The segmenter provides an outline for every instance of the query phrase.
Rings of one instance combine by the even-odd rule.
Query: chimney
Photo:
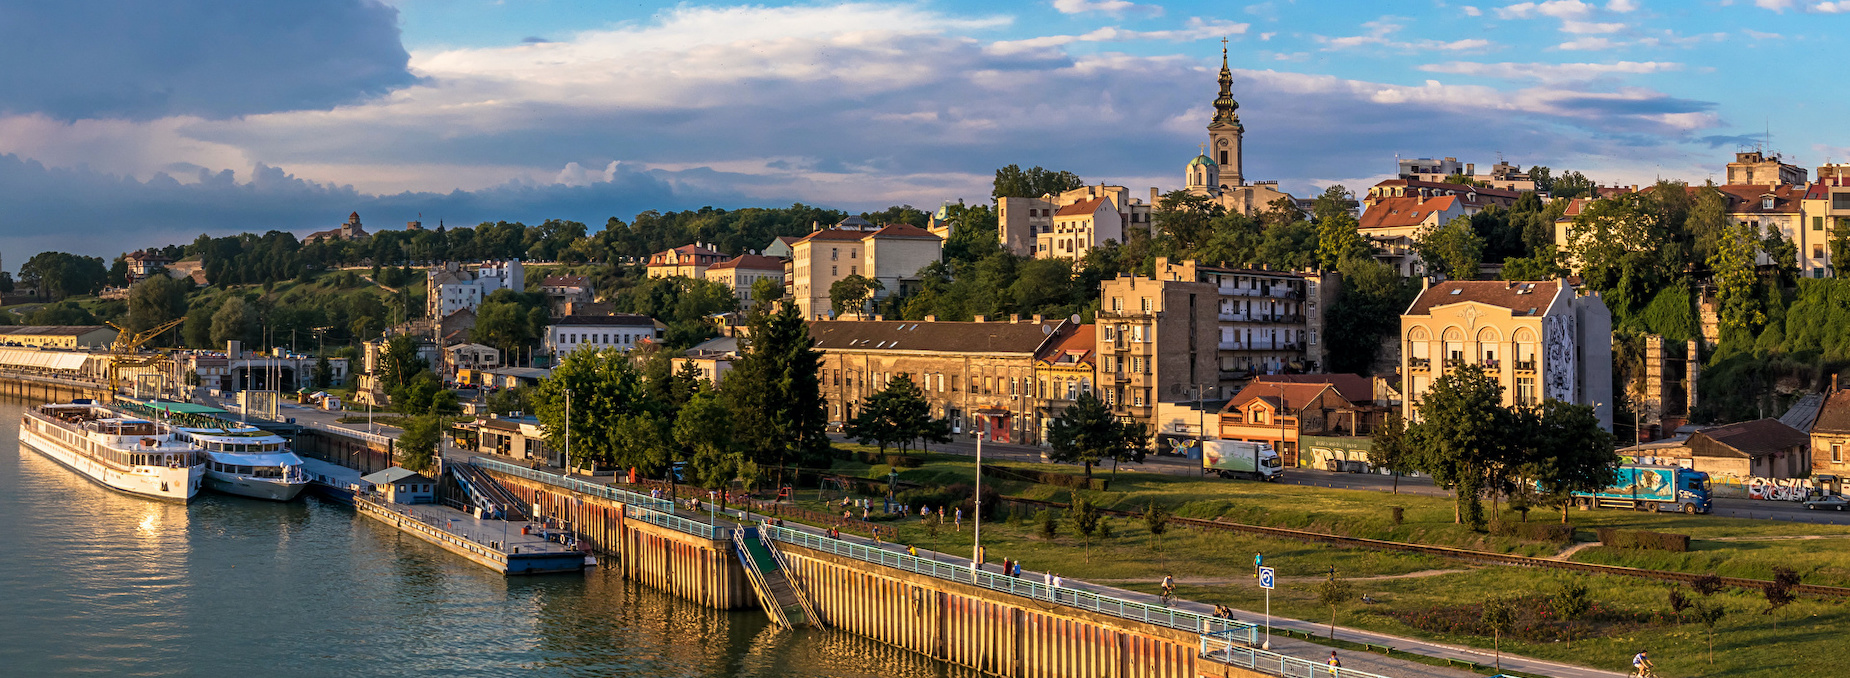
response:
[[[1043,322],[1043,314],[1033,314],[1032,317],[1032,322],[1038,324]]]
[[[983,315],[975,315],[973,318],[973,322],[982,323],[986,321],[986,317]]]
[[[936,321],[936,315],[928,315],[924,317],[924,322],[931,323]]]
[[[1833,373],[1831,377],[1831,391],[1834,395],[1839,389],[1838,382],[1838,373]]]
[[[879,321],[884,321],[884,317],[883,314],[877,314],[873,316],[873,320],[878,322]]]
[[[1020,314],[1010,314],[1010,324],[1019,323],[1020,319]]]

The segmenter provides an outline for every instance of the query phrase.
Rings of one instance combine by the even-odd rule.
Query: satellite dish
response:
[[[1077,313],[1070,316],[1069,321],[1075,325],[1080,323],[1080,317]]]

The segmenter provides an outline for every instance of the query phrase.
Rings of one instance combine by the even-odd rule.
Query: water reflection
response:
[[[310,498],[289,505],[206,493],[190,507],[149,501],[105,490],[27,449],[0,455],[0,618],[0,675],[70,673],[145,676],[432,676],[521,674],[560,676],[919,678],[967,674],[917,655],[837,632],[776,630],[758,611],[724,612],[701,608],[622,579],[612,567],[578,575],[507,579],[345,509]],[[0,450],[15,449],[21,403],[0,400]]]

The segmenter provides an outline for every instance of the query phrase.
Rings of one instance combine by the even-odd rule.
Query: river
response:
[[[946,675],[954,670],[927,658],[836,632],[778,630],[759,611],[712,611],[626,581],[607,567],[581,574],[508,579],[315,497],[284,504],[203,493],[191,506],[165,504],[107,491],[16,442],[21,402],[0,399],[0,671],[0,675],[215,676],[432,676],[485,675],[711,677],[801,676],[909,678]]]

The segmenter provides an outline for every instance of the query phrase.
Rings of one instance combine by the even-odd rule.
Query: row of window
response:
[[[629,345],[646,335],[623,333],[560,333],[559,338],[559,344],[571,344],[588,343]]]

